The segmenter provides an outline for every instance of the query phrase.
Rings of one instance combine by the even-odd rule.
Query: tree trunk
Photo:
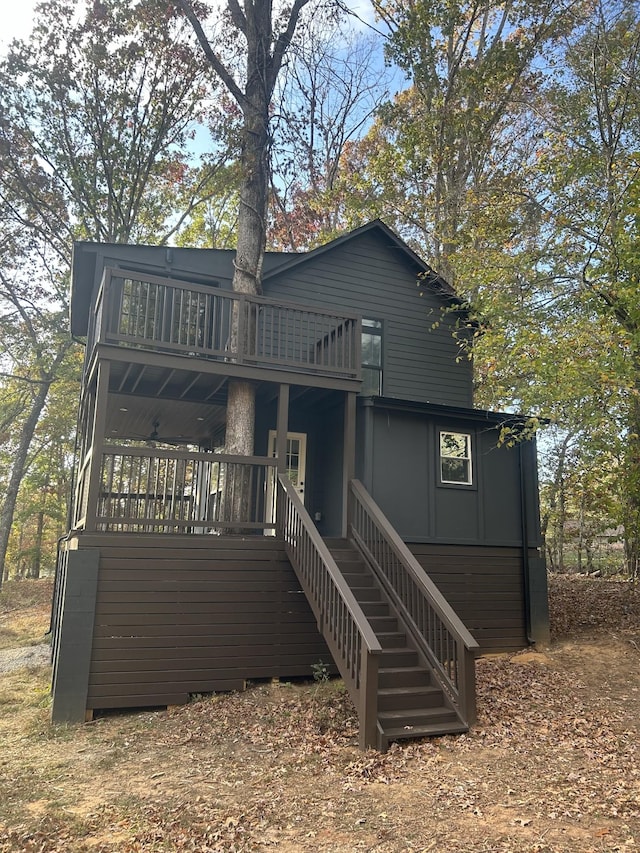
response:
[[[20,485],[24,474],[29,448],[41,414],[44,408],[51,383],[50,379],[41,382],[38,386],[38,390],[33,400],[30,412],[22,428],[19,443],[14,459],[4,501],[0,513],[0,582],[5,573],[5,563],[13,519]]]
[[[44,510],[39,510],[37,517],[37,521],[36,534],[32,558],[27,574],[28,579],[38,579],[40,576],[42,556],[42,550],[44,526]]]
[[[633,580],[637,577],[640,554],[640,402],[640,355],[634,353],[633,360],[636,379],[636,388],[631,400],[628,428],[628,439],[625,467],[624,493],[626,498],[624,509],[625,550],[628,574]]]
[[[238,223],[238,235],[233,282],[233,291],[254,296],[261,293],[262,266],[266,242],[266,217],[268,193],[268,168],[269,150],[268,121],[269,99],[265,99],[264,86],[254,86],[251,92],[249,82],[247,86],[250,103],[245,106],[241,161],[242,177]],[[228,454],[247,457],[254,455],[255,437],[255,384],[247,380],[231,379],[228,384],[225,442],[225,449]],[[230,472],[225,488],[225,519],[237,521],[251,521],[251,485],[250,468],[237,466]],[[239,339],[240,310],[234,312],[232,335],[232,353],[251,340],[252,310],[245,312],[244,341]],[[259,80],[260,76],[254,69],[253,78]],[[240,528],[230,532],[243,532]]]
[[[179,0],[179,4],[192,26],[208,62],[241,108],[243,119],[240,165],[241,179],[235,266],[232,288],[237,293],[255,295],[261,293],[262,268],[266,241],[266,223],[270,165],[270,106],[278,74],[298,22],[300,11],[309,0],[295,0],[288,12],[284,29],[276,36],[272,18],[273,8],[271,0],[259,0],[241,5],[237,0],[227,0],[227,7],[231,21],[246,45],[246,81],[243,90],[209,42],[190,0]],[[255,409],[255,386],[249,380],[229,380],[228,389],[225,445],[228,453],[241,456],[252,456],[254,451]],[[226,487],[234,491],[232,519],[240,522],[247,520],[250,507],[250,485],[249,468],[233,468]],[[239,311],[234,311],[231,339],[238,341]],[[244,332],[249,335],[251,326],[248,321]]]
[[[268,192],[268,100],[263,102],[265,94],[263,86],[257,93],[253,93],[252,103],[244,109],[245,121],[241,158],[242,178],[238,224],[238,235],[233,284],[234,292],[255,295],[261,293],[262,266],[266,240],[266,216]],[[255,389],[253,383],[243,380],[229,380],[225,445],[227,453],[250,457],[254,451]],[[239,312],[235,312],[231,340],[241,346],[243,342],[238,340]],[[250,325],[248,321],[245,327],[245,338],[250,339]],[[251,312],[247,312],[247,320],[251,319]],[[232,351],[237,349],[232,343]]]

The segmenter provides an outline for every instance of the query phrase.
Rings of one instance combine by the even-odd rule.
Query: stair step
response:
[[[385,667],[380,668],[378,674],[378,682],[381,689],[393,687],[404,687],[427,686],[430,684],[430,675],[424,668],[419,666],[393,667]]]
[[[349,549],[351,546],[349,540],[343,537],[328,537],[323,540],[325,544],[329,550],[336,549]]]
[[[383,733],[380,740],[382,749],[392,741],[439,736],[466,732],[469,728],[460,721],[456,711],[446,704],[448,700],[428,669],[420,665],[420,659],[393,608],[386,600],[384,591],[371,567],[349,540],[337,537],[324,539],[327,546],[382,646],[382,653],[379,658],[378,683],[378,720]]]
[[[384,649],[389,649],[406,648],[406,633],[399,631],[381,632],[377,630],[376,635],[378,640],[383,648]]]
[[[377,634],[380,633],[387,633],[399,631],[398,621],[396,617],[388,615],[389,616],[373,616],[368,619],[373,631]]]
[[[380,592],[379,588],[371,585],[369,579],[365,577],[356,578],[352,575],[344,575],[345,579],[350,589],[355,593],[356,590],[368,590],[372,596],[370,601],[379,601]]]
[[[380,601],[359,601],[360,606],[365,616],[370,617],[380,616],[384,617],[389,615],[389,606],[386,602]]]
[[[343,565],[348,568],[359,568],[364,572],[369,571],[361,556],[358,553],[350,551],[330,551],[331,554],[334,560],[339,567]]]
[[[349,584],[351,591],[359,603],[367,602],[370,603],[378,603],[382,602],[382,599],[380,590],[376,588],[366,586],[360,587]]]
[[[403,729],[408,727],[413,728],[432,724],[453,725],[460,724],[456,712],[452,709],[439,704],[438,706],[396,710],[387,710],[378,712],[378,719],[385,733],[390,729]]]
[[[345,578],[346,579],[352,578],[356,582],[361,582],[365,581],[376,584],[372,579],[370,572],[366,571],[365,567],[357,563],[349,563],[345,561],[335,561],[338,567]]]
[[[430,737],[436,737],[451,734],[461,734],[468,731],[469,727],[458,721],[449,723],[433,723],[414,726],[390,728],[386,728],[384,733],[388,741],[397,741]]]
[[[383,649],[380,661],[380,669],[400,667],[418,667],[418,656],[416,651],[406,646],[405,648]]]
[[[423,686],[379,688],[378,693],[378,707],[380,712],[443,707],[443,696],[441,688],[430,685]]]
[[[351,582],[362,585],[367,584],[373,586],[377,586],[377,585],[368,572],[360,569],[357,564],[344,564],[341,566],[339,565],[341,572],[347,582]]]

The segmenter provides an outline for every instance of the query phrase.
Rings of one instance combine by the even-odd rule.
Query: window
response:
[[[440,464],[441,482],[445,484],[472,485],[471,435],[464,433],[441,431],[440,436]]]
[[[382,395],[382,322],[377,320],[363,319],[362,324],[361,352],[362,360],[362,383],[361,394],[370,396],[371,395]]]

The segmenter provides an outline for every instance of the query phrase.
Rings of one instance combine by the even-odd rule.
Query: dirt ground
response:
[[[553,578],[550,586],[555,640],[547,650],[481,659],[478,663],[479,723],[469,734],[392,747],[386,755],[357,751],[355,717],[341,683],[257,685],[240,694],[204,697],[181,709],[106,716],[79,727],[50,726],[47,667],[23,667],[0,675],[0,851],[92,851],[99,853],[146,851],[346,851],[468,853],[581,853],[640,850],[640,593],[619,582],[580,578]],[[49,621],[45,581],[31,591],[26,586],[0,593],[0,649],[39,644]]]

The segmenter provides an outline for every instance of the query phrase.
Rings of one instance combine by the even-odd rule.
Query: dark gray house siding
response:
[[[492,546],[519,546],[525,529],[530,547],[540,547],[537,507],[537,483],[528,467],[529,481],[526,486],[528,501],[524,505],[521,487],[521,454],[535,458],[535,442],[529,442],[510,448],[499,445],[499,418],[491,415],[492,421],[482,419],[483,412],[474,411],[453,413],[438,406],[403,406],[394,400],[375,399],[363,400],[360,430],[364,458],[361,475],[366,486],[404,539],[415,542],[443,542]],[[438,439],[440,430],[468,433],[472,441],[473,482],[469,485],[450,485],[440,483]]]
[[[280,542],[264,537],[217,539],[213,544],[208,536],[91,536],[81,537],[74,544],[79,550],[69,551],[75,560],[94,558],[95,568],[90,575],[82,565],[82,577],[90,577],[94,587],[84,606],[92,622],[77,655],[67,652],[57,671],[56,717],[65,718],[65,703],[77,703],[73,684],[88,681],[87,696],[80,699],[88,710],[186,703],[191,693],[243,689],[246,679],[272,678],[282,674],[310,677],[314,662],[330,663],[331,656],[318,630],[307,602]],[[81,677],[82,666],[88,673]]]
[[[308,256],[269,252],[265,258],[264,292],[266,296],[300,302],[316,307],[361,312],[367,318],[381,321],[383,337],[383,394],[388,397],[466,407],[472,407],[472,365],[452,335],[458,315],[446,312],[446,301],[421,282],[422,269],[383,233],[373,229],[364,232],[328,251]],[[199,250],[144,246],[81,244],[74,251],[74,276],[80,279],[82,287],[75,290],[72,306],[72,332],[81,336],[91,294],[98,287],[104,268],[110,266],[126,268],[191,280],[227,289],[231,286],[233,253],[225,250]]]
[[[532,640],[544,640],[547,636],[546,571],[540,554],[542,543],[539,524],[535,441],[527,441],[510,448],[499,445],[500,425],[508,417],[472,410],[465,412],[444,407],[373,398],[361,400],[359,427],[360,453],[357,472],[370,493],[485,651],[502,651],[520,647]],[[471,485],[444,485],[440,482],[438,437],[441,430],[471,434],[473,475]]]
[[[458,315],[442,312],[445,302],[425,286],[419,286],[421,271],[408,256],[377,231],[367,231],[331,250],[281,271],[277,268],[265,278],[264,289],[267,296],[305,302],[310,305],[361,312],[365,318],[383,321],[383,395],[390,397],[464,407],[472,407],[472,366],[451,334]]]

